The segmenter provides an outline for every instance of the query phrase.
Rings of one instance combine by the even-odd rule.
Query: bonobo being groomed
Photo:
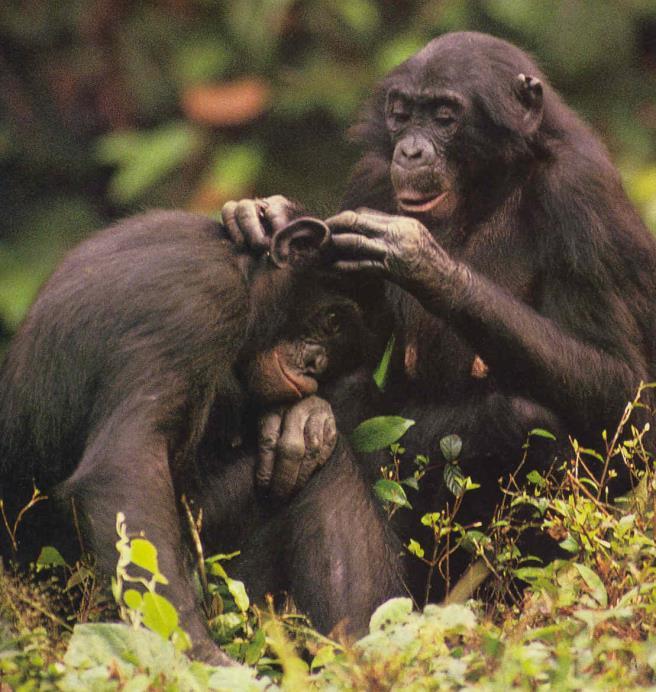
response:
[[[443,509],[452,497],[444,484],[439,439],[454,432],[462,438],[461,466],[482,488],[467,494],[458,520],[462,523],[489,518],[499,498],[498,478],[515,470],[528,432],[537,427],[553,431],[559,444],[535,441],[524,469],[547,468],[571,435],[585,446],[602,448],[602,430],[614,431],[628,401],[633,398],[641,381],[656,381],[656,243],[630,203],[604,146],[547,82],[534,60],[516,46],[488,35],[467,32],[442,35],[392,71],[379,85],[351,133],[364,152],[353,172],[342,204],[345,211],[330,219],[339,271],[385,277],[395,316],[393,331],[396,337],[388,385],[383,395],[347,380],[331,401],[340,429],[345,431],[361,418],[378,413],[400,414],[417,421],[402,440],[408,457],[428,453],[432,463],[417,495],[410,496],[414,510],[395,513],[399,536],[420,538],[419,515]],[[280,195],[262,201],[229,202],[222,214],[234,243],[266,248],[269,244],[259,213],[275,225],[287,223],[299,211]],[[405,565],[406,581],[420,603],[426,594],[427,567],[409,555]],[[374,477],[385,459],[374,455],[361,459],[361,467]],[[445,578],[435,572],[431,598],[445,593]],[[615,489],[626,483],[627,472],[619,466]],[[451,578],[463,568],[451,559]],[[652,407],[653,395],[647,390],[643,402]]]
[[[126,220],[95,235],[70,252],[41,291],[11,345],[0,372],[0,495],[11,523],[31,497],[34,485],[52,498],[31,508],[20,522],[15,542],[7,533],[0,540],[5,559],[34,560],[41,545],[56,545],[69,559],[82,549],[93,553],[100,568],[110,575],[116,566],[116,514],[122,512],[131,535],[142,534],[158,548],[160,568],[169,583],[158,588],[178,608],[182,626],[192,638],[194,655],[223,664],[229,660],[211,640],[194,590],[178,505],[183,494],[202,517],[207,555],[227,544],[243,550],[239,572],[256,595],[285,589],[325,632],[358,608],[368,612],[398,587],[391,561],[375,571],[376,590],[351,586],[351,570],[371,552],[371,568],[390,540],[345,445],[339,443],[330,464],[305,485],[314,468],[323,465],[334,446],[334,422],[322,400],[313,395],[320,384],[354,368],[372,348],[375,335],[363,314],[374,314],[368,302],[381,300],[375,282],[337,278],[321,271],[320,260],[330,236],[322,222],[301,218],[275,233],[268,256],[257,258],[238,251],[223,238],[223,228],[213,220],[181,212],[154,212]],[[278,472],[271,454],[257,458],[258,410],[301,400],[290,412],[299,435],[288,446],[316,450]],[[259,483],[282,497],[304,486],[291,502],[279,507],[256,495],[256,473]],[[352,507],[351,493],[358,493],[357,507]]]

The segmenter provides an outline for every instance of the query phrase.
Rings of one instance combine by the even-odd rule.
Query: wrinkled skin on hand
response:
[[[257,252],[266,252],[269,248],[271,235],[285,226],[292,220],[302,213],[300,206],[280,194],[265,198],[245,199],[237,201],[227,201],[221,211],[222,219],[230,238],[234,244],[240,247],[245,246]]]
[[[260,457],[256,475],[256,481],[259,487],[268,489],[272,497],[277,500],[286,500],[303,487],[315,471],[324,465],[334,450],[337,438],[335,419],[329,403],[317,396],[308,396],[287,409],[278,409],[263,416],[260,421],[259,436]]]
[[[346,211],[330,218],[326,222],[331,231],[338,258],[334,266],[340,271],[372,271],[400,285],[422,301],[453,303],[454,296],[450,294],[466,285],[466,270],[464,266],[454,261],[432,236],[426,227],[415,218],[391,215],[360,208],[357,212]]]

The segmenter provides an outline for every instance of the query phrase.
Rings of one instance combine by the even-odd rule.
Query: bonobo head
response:
[[[266,404],[288,402],[316,393],[319,385],[362,364],[367,353],[375,351],[376,338],[371,317],[376,302],[379,312],[383,294],[380,282],[369,279],[336,276],[321,270],[330,253],[330,231],[323,222],[306,216],[294,221],[273,235],[269,255],[259,259],[260,265],[251,285],[252,327],[240,360],[246,390],[255,401]]]
[[[381,85],[363,122],[352,130],[354,135],[388,161],[390,177],[398,208],[403,213],[443,220],[470,202],[470,194],[481,195],[509,174],[522,174],[515,165],[539,152],[539,132],[543,119],[543,78],[534,62],[520,49],[492,36],[470,32],[443,35],[432,41],[423,49],[391,72]],[[545,96],[557,98],[545,85]]]

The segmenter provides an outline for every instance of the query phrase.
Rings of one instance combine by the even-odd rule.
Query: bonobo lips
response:
[[[448,197],[448,190],[435,195],[433,194],[425,195],[427,194],[407,193],[397,194],[398,205],[404,211],[414,213],[425,213],[437,208]]]
[[[283,359],[279,358],[276,350],[274,356],[281,375],[289,386],[290,394],[299,399],[316,392],[318,388],[318,384],[316,380],[295,369],[288,367]]]

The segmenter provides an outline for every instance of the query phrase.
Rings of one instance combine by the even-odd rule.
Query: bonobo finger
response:
[[[305,455],[304,427],[305,419],[299,420],[297,415],[292,415],[288,412],[285,417],[280,438],[278,442],[276,460],[273,478],[271,484],[271,492],[277,499],[285,499],[292,494],[296,486],[298,477]],[[289,411],[294,412],[298,404]]]
[[[338,261],[331,265],[333,269],[343,272],[356,272],[365,271],[378,274],[379,273],[388,273],[385,267],[382,263],[371,260],[359,260],[357,261]]]
[[[338,256],[345,258],[362,258],[384,260],[387,254],[387,246],[381,241],[368,238],[364,236],[351,233],[333,236],[333,245],[338,251]]]
[[[282,195],[274,195],[260,201],[262,205],[262,212],[270,225],[273,232],[275,232],[286,226],[290,222],[295,206],[292,202]]]
[[[230,201],[225,203],[221,211],[222,221],[230,239],[235,245],[240,246],[244,244],[244,237],[239,227],[236,217],[237,202],[234,201]]]
[[[253,249],[264,250],[268,249],[269,244],[263,224],[261,214],[260,200],[245,199],[240,201],[237,206],[236,213],[236,217],[239,227],[243,234],[247,245]]]
[[[389,219],[386,217],[378,217],[367,214],[357,214],[351,211],[347,211],[341,213],[326,220],[326,223],[333,234],[348,233],[359,233],[371,237],[380,237],[385,235],[389,230]]]
[[[323,444],[320,451],[319,459],[320,465],[323,465],[331,456],[335,448],[337,440],[337,434],[336,421],[333,414],[324,420],[323,440]]]
[[[268,487],[272,480],[275,463],[276,451],[279,438],[282,419],[281,412],[271,412],[262,417],[260,422],[258,442],[259,448],[259,462],[256,473],[256,481],[259,487]]]

